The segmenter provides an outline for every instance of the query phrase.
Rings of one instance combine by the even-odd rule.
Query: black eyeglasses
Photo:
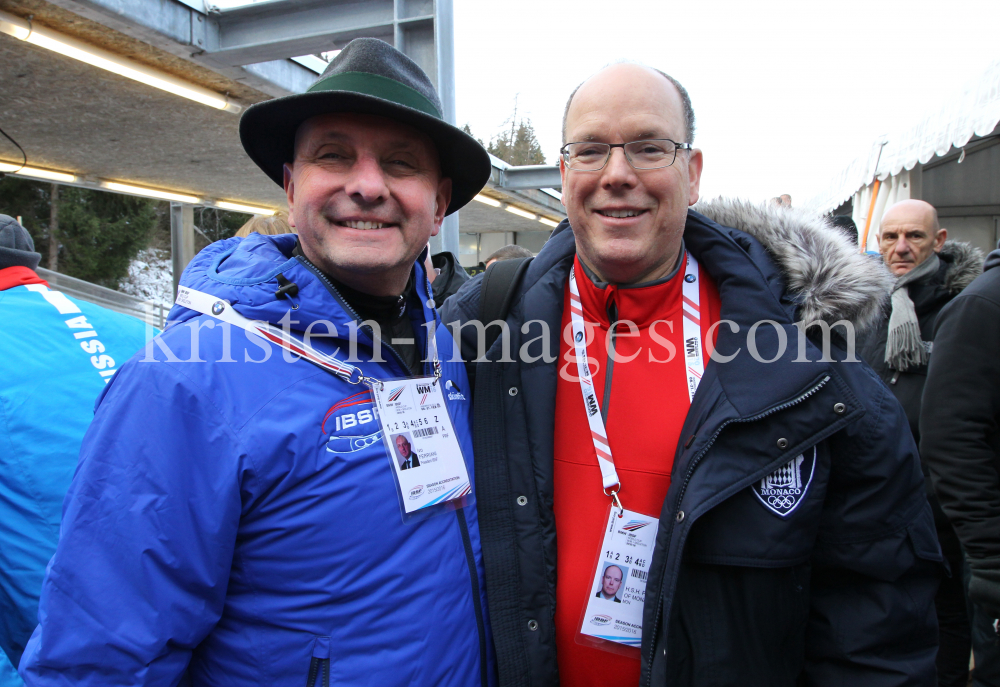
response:
[[[692,150],[691,143],[678,143],[669,139],[651,139],[614,144],[591,142],[575,142],[567,143],[560,149],[560,153],[569,169],[577,171],[599,171],[606,166],[613,148],[622,148],[628,162],[634,169],[641,170],[659,169],[671,166],[676,158],[677,150]]]

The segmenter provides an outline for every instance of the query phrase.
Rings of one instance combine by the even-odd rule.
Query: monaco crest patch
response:
[[[804,499],[814,475],[816,460],[816,447],[798,456],[751,486],[751,490],[762,504],[780,517],[786,517],[793,512]]]

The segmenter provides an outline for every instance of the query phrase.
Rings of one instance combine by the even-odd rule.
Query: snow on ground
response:
[[[169,309],[173,301],[173,288],[171,255],[169,250],[150,248],[140,252],[130,265],[128,275],[119,284],[119,291],[138,298],[159,304]]]

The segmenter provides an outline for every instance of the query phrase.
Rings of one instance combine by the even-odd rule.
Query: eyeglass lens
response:
[[[624,145],[624,151],[629,162],[635,169],[653,169],[671,166],[676,156],[676,144],[672,141],[665,139],[661,140],[647,140],[630,142]],[[564,148],[567,159],[569,169],[585,171],[595,171],[603,168],[609,159],[612,148],[608,143],[569,143]]]

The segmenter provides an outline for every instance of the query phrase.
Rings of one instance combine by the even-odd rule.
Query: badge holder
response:
[[[658,518],[627,510],[613,503],[608,510],[601,548],[597,553],[587,600],[580,618],[576,640],[578,644],[639,659],[641,650],[642,618],[648,574],[658,527]],[[614,594],[607,599],[609,591]]]
[[[440,378],[428,376],[390,379],[375,382],[371,387],[374,408],[380,425],[403,521],[408,523],[466,506],[472,490],[467,464],[446,403]]]

